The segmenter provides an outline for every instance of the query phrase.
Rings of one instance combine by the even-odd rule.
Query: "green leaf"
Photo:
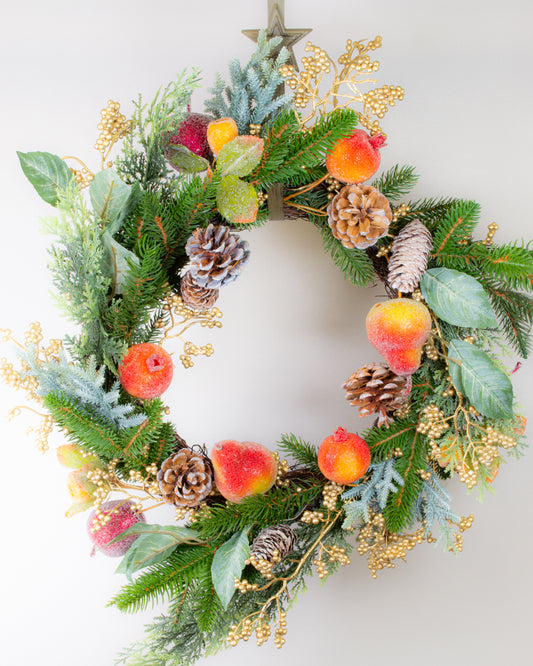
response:
[[[217,169],[223,175],[232,175],[242,177],[251,173],[260,162],[264,146],[264,142],[260,137],[246,135],[242,136],[238,136],[225,144],[220,151],[217,160]]]
[[[22,169],[27,178],[35,188],[38,194],[49,204],[56,206],[58,201],[58,191],[63,191],[67,189],[74,179],[73,173],[66,163],[57,156],[53,154],[45,152],[31,152],[27,153],[17,152]]]
[[[452,380],[458,392],[466,395],[477,411],[491,418],[498,419],[505,419],[513,417],[513,387],[510,379],[494,362],[488,354],[471,344],[458,339],[454,339],[449,342],[448,353],[449,369]]]
[[[109,168],[96,174],[90,186],[89,191],[91,201],[94,211],[99,218],[107,220],[110,225],[107,229],[112,236],[119,230],[121,221],[132,190],[131,186],[124,183],[113,169]]]
[[[234,224],[244,224],[255,221],[258,205],[257,200],[257,194],[252,185],[233,175],[229,175],[223,177],[217,188],[217,206],[221,215]]]
[[[246,559],[249,557],[250,551],[247,535],[249,531],[249,527],[240,532],[236,533],[216,551],[212,562],[211,573],[214,586],[218,596],[226,609],[235,591],[235,578],[240,576],[244,568]]]
[[[112,236],[110,232],[106,231],[102,236],[102,242],[107,251],[107,271],[113,281],[114,294],[122,294],[125,281],[130,268],[130,262],[139,265],[139,260],[137,256],[118,243]]]
[[[165,156],[170,163],[178,173],[189,173],[191,174],[203,172],[209,167],[209,162],[204,158],[194,153],[186,147],[180,144],[171,144],[165,151]]]
[[[139,523],[130,527],[113,540],[113,543],[132,535],[140,535],[132,544],[123,558],[116,572],[126,574],[131,580],[131,575],[142,568],[164,561],[180,545],[186,543],[197,543],[199,539],[194,531],[187,528],[172,526],[162,526]]]
[[[498,323],[487,294],[480,283],[471,276],[456,270],[441,267],[427,270],[423,276],[420,285],[423,296],[431,309],[443,320],[453,325],[471,328],[490,328],[497,327]]]

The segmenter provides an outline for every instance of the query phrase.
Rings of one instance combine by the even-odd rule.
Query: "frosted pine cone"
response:
[[[427,267],[428,260],[433,246],[431,233],[420,220],[412,220],[398,234],[393,243],[391,257],[389,263],[389,271],[388,284],[393,290],[405,293],[411,293],[416,289]]]
[[[189,271],[193,280],[198,286],[211,289],[216,289],[233,281],[238,276],[249,257],[249,250],[248,243],[240,239],[237,234],[230,232],[229,228],[223,225],[216,225],[210,224],[204,229],[196,229],[186,243],[186,252],[190,259]]]
[[[180,294],[185,305],[191,308],[203,311],[207,310],[214,306],[219,296],[219,290],[202,287],[195,283],[189,270],[181,279],[180,288]]]
[[[250,556],[258,560],[263,560],[267,562],[272,562],[275,556],[278,562],[285,558],[293,549],[297,540],[297,534],[287,525],[281,524],[276,526],[267,528],[261,531],[254,540],[250,548]]]
[[[359,408],[360,416],[362,417],[378,413],[378,425],[387,424],[391,419],[392,413],[400,407],[408,397],[409,387],[408,377],[398,376],[385,365],[378,363],[369,363],[358,370],[342,385],[346,392],[346,399]]]
[[[195,451],[188,447],[183,447],[164,461],[157,475],[157,479],[165,502],[178,506],[194,508],[209,495],[213,485],[213,470],[210,460],[204,455]]]
[[[329,225],[335,238],[341,241],[343,246],[350,249],[356,248],[364,249],[373,245],[382,237],[386,235],[392,218],[392,212],[386,197],[370,185],[364,185],[348,184],[342,188],[329,204],[327,209]]]

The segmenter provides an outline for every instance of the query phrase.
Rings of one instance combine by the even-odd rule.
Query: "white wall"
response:
[[[68,328],[51,303],[45,253],[49,240],[38,232],[38,218],[52,211],[37,197],[19,169],[15,151],[41,150],[84,157],[96,168],[95,138],[99,112],[110,98],[127,104],[140,91],[148,98],[180,69],[197,65],[203,70],[206,87],[234,54],[245,60],[253,47],[239,30],[265,25],[267,2],[238,0],[192,2],[123,0],[80,2],[21,0],[4,6],[0,42],[3,140],[0,157],[4,253],[0,262],[2,313],[0,327],[12,329],[20,339],[30,322],[40,320],[48,337],[61,337]],[[345,39],[383,37],[381,82],[402,85],[408,94],[384,122],[390,144],[382,152],[384,168],[399,162],[415,165],[422,176],[415,195],[470,197],[484,205],[480,233],[493,220],[500,225],[499,242],[532,235],[530,206],[533,93],[531,87],[533,6],[529,0],[486,1],[376,0],[370,2],[286,0],[286,26],[315,28],[310,38],[332,54],[341,54]],[[365,561],[354,554],[352,565],[333,576],[323,588],[314,583],[289,615],[288,643],[281,652],[249,645],[221,653],[205,662],[214,665],[333,663],[463,665],[526,664],[530,653],[532,521],[529,454],[501,469],[493,495],[481,504],[459,484],[453,484],[456,511],[477,515],[461,556],[448,555],[425,544],[409,555],[408,562],[371,580]],[[248,235],[254,256],[243,277],[223,294],[224,328],[209,335],[217,353],[188,372],[179,370],[169,400],[172,416],[189,442],[210,444],[227,437],[256,440],[273,447],[281,432],[292,431],[317,443],[340,423],[362,428],[356,412],[344,400],[340,384],[355,369],[376,356],[363,334],[364,314],[382,290],[353,290],[324,255],[316,231],[304,222],[276,222]],[[112,573],[117,561],[89,556],[84,517],[63,518],[69,502],[65,486],[67,470],[58,465],[52,452],[41,457],[23,431],[35,422],[26,416],[9,423],[1,421],[3,474],[2,583],[0,661],[6,665],[81,666],[113,664],[113,654],[137,637],[151,615],[126,617],[104,606],[123,581]],[[531,362],[514,376],[518,397],[531,419],[531,395],[527,388]],[[0,411],[5,413],[22,399],[1,386]],[[201,110],[202,94],[196,95],[196,110]]]

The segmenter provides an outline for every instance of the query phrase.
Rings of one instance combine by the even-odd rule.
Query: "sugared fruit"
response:
[[[363,130],[358,129],[350,136],[339,141],[326,157],[326,167],[330,175],[337,180],[346,183],[361,183],[371,178],[380,166],[380,154],[379,149],[385,144],[385,137],[379,133],[371,137]]]
[[[276,480],[277,470],[277,462],[273,453],[263,445],[252,442],[240,442],[233,440],[224,440],[214,445],[211,455],[211,459],[214,469],[215,483],[221,495],[231,502],[237,503],[246,497],[263,493],[270,489]]]
[[[216,157],[224,145],[233,139],[238,136],[238,129],[237,125],[233,119],[228,117],[229,118],[220,118],[209,123],[207,130],[207,140],[211,150]]]
[[[173,365],[171,357],[161,346],[151,343],[143,343],[130,347],[124,357],[118,369],[119,380],[126,392],[135,397],[143,399],[151,399],[159,396],[167,389],[171,382],[173,374]]]
[[[95,545],[91,554],[98,550],[108,556],[115,557],[124,555],[138,535],[130,535],[112,544],[106,545],[133,525],[140,522],[145,522],[144,514],[132,510],[133,503],[129,500],[125,501],[115,500],[100,505],[100,515],[93,511],[89,517],[88,524],[88,533]]]
[[[371,457],[369,448],[366,442],[356,434],[347,432],[344,428],[339,427],[334,434],[325,438],[318,451],[318,465],[323,475],[329,480],[342,485],[353,484],[365,474],[370,464]]]
[[[398,375],[411,375],[417,370],[420,364],[423,347],[430,334],[432,324],[430,312],[423,303],[407,298],[397,298],[373,305],[366,318],[366,328],[369,341],[379,352],[387,362],[391,370]]]
[[[210,157],[210,150],[207,138],[207,128],[212,119],[206,115],[198,113],[190,113],[180,125],[176,131],[171,134],[168,140],[171,145],[183,145],[196,155],[206,158]]]

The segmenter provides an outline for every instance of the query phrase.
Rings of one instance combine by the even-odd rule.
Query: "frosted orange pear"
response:
[[[406,298],[398,298],[374,305],[368,313],[366,321],[367,336],[371,344],[376,348],[386,361],[392,371],[399,375],[412,375],[420,365],[423,346],[430,334],[432,322],[429,311],[423,303]]]
[[[231,502],[237,503],[249,496],[263,493],[270,489],[276,480],[277,472],[277,462],[273,453],[263,445],[253,442],[240,442],[233,440],[224,440],[214,445],[211,456],[214,472],[215,483],[221,495]]]

